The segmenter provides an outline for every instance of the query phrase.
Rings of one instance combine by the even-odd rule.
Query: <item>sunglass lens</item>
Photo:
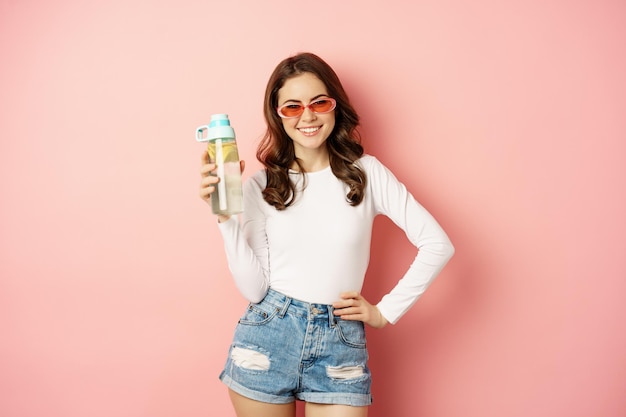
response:
[[[281,106],[280,112],[286,117],[295,117],[303,113],[304,108],[302,105],[294,104],[289,104],[282,107]]]
[[[321,99],[323,100],[318,100],[312,103],[311,104],[310,106],[313,111],[319,113],[323,113],[331,111],[334,103],[330,100],[326,99]]]

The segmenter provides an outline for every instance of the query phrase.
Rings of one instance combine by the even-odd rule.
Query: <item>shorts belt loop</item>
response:
[[[334,312],[334,308],[331,304],[328,308],[329,326],[332,328],[334,328],[336,324],[336,317],[333,312]]]
[[[292,298],[285,296],[285,300],[283,306],[278,315],[280,318],[284,318],[289,306],[290,306]]]

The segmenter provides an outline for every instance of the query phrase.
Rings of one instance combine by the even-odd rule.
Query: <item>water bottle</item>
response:
[[[221,180],[216,184],[216,189],[211,195],[211,206],[214,214],[223,215],[233,215],[243,212],[243,200],[241,171],[234,129],[232,128],[227,114],[212,114],[209,125],[200,126],[196,130],[196,141],[201,142],[208,142],[209,161],[217,165],[217,175]]]

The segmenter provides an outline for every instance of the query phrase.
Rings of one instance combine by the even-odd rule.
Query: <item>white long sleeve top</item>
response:
[[[292,298],[312,303],[331,304],[340,299],[339,294],[346,291],[361,291],[370,256],[370,246],[374,217],[380,214],[387,216],[406,233],[407,238],[417,249],[416,257],[392,290],[382,298],[377,305],[383,316],[391,323],[395,323],[416,302],[454,253],[454,249],[447,235],[425,208],[421,206],[388,169],[373,156],[365,155],[357,162],[367,175],[367,186],[362,203],[355,207],[346,202],[347,186],[334,176],[330,167],[306,175],[306,188],[301,190],[302,176],[293,172],[293,179],[300,188],[295,202],[285,210],[278,210],[264,201],[261,193],[266,184],[265,170],[260,170],[244,183],[244,209],[240,223],[235,216],[218,225],[224,239],[228,264],[238,288],[245,298],[254,303],[261,301],[270,287]]]

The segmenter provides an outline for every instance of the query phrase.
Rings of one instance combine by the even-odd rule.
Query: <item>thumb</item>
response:
[[[245,169],[245,162],[244,160],[240,160],[240,172],[243,173]]]

